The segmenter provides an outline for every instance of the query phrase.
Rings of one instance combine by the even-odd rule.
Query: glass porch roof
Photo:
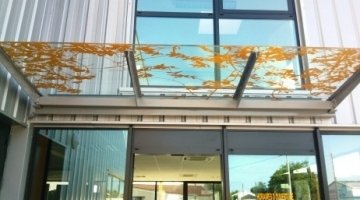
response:
[[[235,90],[240,91],[240,98],[298,99],[309,99],[328,100],[344,83],[351,82],[354,76],[359,77],[360,65],[360,49],[344,48],[294,47],[264,46],[236,46],[142,45],[118,44],[66,43],[23,42],[0,42],[0,48],[43,95],[108,95],[150,97],[156,96],[161,97],[188,98],[195,97],[208,99],[215,98],[234,98]],[[249,57],[253,51],[253,58]]]

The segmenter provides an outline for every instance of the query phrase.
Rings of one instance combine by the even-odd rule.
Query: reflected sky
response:
[[[342,135],[344,136],[336,135],[323,135],[323,141],[324,151],[328,181],[328,184],[330,184],[335,180],[334,176],[336,176],[337,181],[360,181],[360,135]]]

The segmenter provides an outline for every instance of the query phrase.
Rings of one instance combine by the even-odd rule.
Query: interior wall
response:
[[[356,0],[338,1],[340,0],[297,0],[300,1],[302,15],[303,17],[302,21],[305,34],[305,45],[311,47],[333,47],[360,48],[360,1]],[[336,123],[341,124],[360,124],[360,104],[356,102],[360,102],[360,85],[337,107],[336,118]]]

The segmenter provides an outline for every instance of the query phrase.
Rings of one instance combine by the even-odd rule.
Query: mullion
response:
[[[174,12],[162,12],[144,11],[139,11],[136,13],[137,17],[160,17],[179,18],[213,18],[213,14],[211,13],[192,13]]]
[[[237,14],[233,13],[227,13],[221,15],[220,19],[266,19],[270,20],[272,19],[276,20],[281,19],[289,19],[293,20],[295,19],[294,15],[284,14],[264,14],[248,13],[244,14],[246,13],[239,14],[238,12]]]

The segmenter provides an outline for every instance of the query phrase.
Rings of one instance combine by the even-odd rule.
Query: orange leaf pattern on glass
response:
[[[172,86],[184,88],[194,95],[198,89],[204,89],[209,91],[208,96],[212,95],[215,91],[223,89],[235,89],[240,80],[248,58],[251,52],[258,52],[258,57],[247,85],[247,89],[259,89],[271,91],[272,96],[295,93],[300,90],[305,90],[313,97],[332,94],[348,78],[355,72],[360,70],[360,49],[342,48],[291,47],[283,47],[271,46],[267,47],[249,46],[213,46],[201,45],[197,46],[165,45],[100,44],[84,43],[58,43],[32,42],[1,42],[0,46],[9,57],[34,84],[37,88],[52,89],[65,93],[76,94],[80,93],[79,85],[87,81],[97,78],[98,74],[97,69],[110,66],[93,66],[92,60],[105,60],[113,64],[112,68],[120,68],[125,61],[123,53],[127,51],[134,51],[137,67],[138,76],[142,85],[153,86]]]

